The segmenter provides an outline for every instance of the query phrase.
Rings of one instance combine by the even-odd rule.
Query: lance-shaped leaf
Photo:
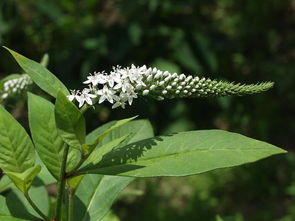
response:
[[[86,143],[85,142],[85,120],[83,115],[79,109],[71,102],[68,99],[62,92],[59,92],[57,96],[57,97],[55,105],[55,116],[56,124],[59,130],[59,134],[66,143],[72,147],[79,149],[81,149],[82,144]]]
[[[34,144],[37,151],[39,155],[43,162],[54,177],[58,179],[60,171],[62,159],[63,151],[65,144],[62,139],[59,135],[57,129],[55,121],[54,106],[53,104],[45,99],[33,94],[29,93],[28,94],[29,123]]]
[[[34,166],[35,157],[33,145],[28,135],[22,126],[0,105],[0,168],[6,172],[16,172],[21,173]]]
[[[128,177],[108,176],[87,174],[84,178],[80,184],[76,194],[77,197],[75,201],[75,221],[82,221],[91,220],[100,221],[108,212],[113,202],[121,191],[131,182],[135,179],[134,178]],[[102,141],[103,145],[126,135],[130,134],[124,142],[128,143],[135,142],[139,140],[153,136],[153,130],[149,121],[145,120],[137,120],[126,123],[122,126],[117,128],[109,133]],[[111,122],[98,128],[89,134],[86,138],[88,143],[94,142],[98,135],[103,133],[107,129],[116,124],[116,122]]]
[[[67,89],[63,83],[53,74],[41,64],[25,57],[10,49],[6,47],[3,47],[8,50],[15,59],[17,62],[21,67],[32,79],[40,88],[49,94],[54,97],[56,97],[59,90],[63,92],[65,94],[69,94],[68,90]]]
[[[60,171],[62,159],[63,151],[67,144],[66,144],[58,133],[58,130],[56,125],[54,109],[54,105],[50,102],[43,98],[33,94],[28,93],[28,98],[29,120],[30,128],[34,144],[39,156],[46,167],[55,179],[58,179]],[[76,164],[80,155],[77,153],[75,149],[71,148],[69,152],[67,166],[67,171],[72,169]],[[46,173],[46,171],[42,171],[41,174],[44,172]],[[44,170],[45,168],[41,169]]]
[[[105,155],[100,163],[95,166],[97,167],[84,172],[111,175],[117,175],[139,177],[170,176],[183,176],[202,173],[208,171],[220,168],[230,167],[252,162],[268,157],[275,154],[285,153],[286,151],[267,143],[260,141],[238,134],[220,130],[206,130],[202,131],[192,131],[169,135],[156,137],[144,140],[116,149]]]

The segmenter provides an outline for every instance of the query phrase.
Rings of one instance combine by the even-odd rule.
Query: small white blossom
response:
[[[77,97],[79,100],[79,96],[80,92],[79,90],[71,90],[71,94],[66,97],[71,101],[74,101],[76,99],[77,101]]]
[[[93,105],[92,99],[97,97],[96,96],[96,95],[89,93],[92,91],[88,88],[84,88],[80,95],[81,96],[77,96],[76,99],[79,103],[79,107],[82,107],[83,106],[85,102],[90,105]]]
[[[107,100],[111,103],[113,103],[114,98],[115,94],[115,92],[107,87],[108,86],[104,85],[103,89],[97,91],[96,94],[100,96],[98,104],[99,102],[99,104],[105,101],[106,100]]]

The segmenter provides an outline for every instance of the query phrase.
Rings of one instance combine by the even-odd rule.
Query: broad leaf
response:
[[[32,220],[40,220],[40,217],[39,219],[35,218],[39,216],[27,201],[22,192],[15,188],[13,188],[6,196],[6,203],[11,215],[18,218]],[[49,199],[48,194],[46,190],[43,185],[36,187],[34,186],[37,184],[33,184],[31,188],[30,189],[29,194],[33,201],[40,209],[45,215],[48,215],[49,211]]]
[[[1,196],[0,197],[0,220],[5,221],[25,221],[24,219],[20,219],[18,218],[12,217],[8,208],[6,204],[6,200],[5,197]]]
[[[54,177],[58,179],[60,173],[63,151],[66,145],[61,138],[58,133],[55,121],[54,106],[52,103],[34,94],[28,93],[29,124],[34,144],[37,151],[39,155],[43,162]]]
[[[22,173],[33,166],[35,158],[33,145],[28,135],[24,129],[2,106],[0,106],[0,168],[5,171]]]
[[[38,164],[37,166],[27,169],[26,171],[22,173],[12,172],[6,172],[7,176],[12,180],[19,190],[25,193],[29,190],[35,177],[36,177],[41,170],[41,168]]]
[[[285,153],[286,151],[267,143],[260,141],[238,134],[220,130],[206,130],[202,131],[195,131],[185,132],[164,136],[155,137],[134,143],[121,148],[117,148],[104,156],[101,162],[94,169],[86,171],[89,173],[94,173],[110,175],[117,175],[139,177],[170,176],[183,176],[202,173],[208,171],[220,168],[230,167],[252,162],[268,157],[275,154]]]
[[[0,214],[5,215],[11,215],[9,210],[6,204],[6,201],[5,196],[4,198],[1,194],[0,196]]]
[[[133,179],[128,177],[121,177],[103,176],[95,174],[86,175],[82,181],[77,191],[77,197],[75,200],[75,216],[75,220],[80,221],[87,221],[89,220],[94,221],[98,221],[102,219],[107,213],[110,207],[117,196]]]
[[[69,93],[67,89],[61,81],[47,69],[44,66],[39,63],[29,59],[6,47],[3,47],[8,50],[18,63],[21,67],[32,79],[39,87],[49,94],[54,97],[56,97],[59,90],[61,91],[65,94],[69,94]]]
[[[83,115],[77,107],[71,102],[68,99],[62,92],[59,92],[57,96],[55,107],[55,116],[56,124],[59,130],[59,133],[62,138],[66,143],[72,147],[79,149],[81,149],[82,144],[86,143],[85,142],[85,120]]]
[[[80,185],[77,191],[76,195],[77,197],[75,205],[75,221],[84,221],[88,220],[99,221],[107,214],[113,202],[121,191],[131,182],[135,179],[134,178],[126,177],[109,176],[97,175],[92,175],[90,174],[85,176]],[[103,139],[102,144],[103,145],[126,135],[130,134],[125,142],[128,143],[135,142],[139,140],[153,136],[153,130],[149,122],[145,120],[136,120],[127,123],[121,127],[117,128],[111,132]],[[103,133],[107,129],[116,124],[116,122],[111,122],[98,128],[91,133],[86,137],[87,143],[94,142],[98,135]]]

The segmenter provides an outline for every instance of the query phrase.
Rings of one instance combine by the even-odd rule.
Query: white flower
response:
[[[119,84],[123,81],[122,80],[119,73],[114,72],[110,72],[112,73],[108,76],[107,77],[107,82],[111,88],[113,88],[115,83]]]
[[[71,90],[71,94],[66,97],[71,101],[75,100],[76,98],[76,101],[78,97],[79,98],[80,91],[78,90]]]
[[[128,101],[129,105],[132,105],[133,99],[138,97],[136,93],[134,92],[126,92],[128,93],[121,92],[120,94],[120,98],[124,101]]]
[[[82,107],[83,106],[85,102],[90,105],[93,105],[92,99],[97,97],[96,96],[96,95],[89,93],[92,91],[88,88],[84,88],[80,95],[81,96],[76,97],[76,99],[79,103],[79,107]]]
[[[126,103],[126,101],[122,100],[119,96],[115,96],[114,99],[116,102],[112,105],[112,109],[114,109],[121,106],[124,110],[125,109]]]
[[[114,97],[115,96],[116,96],[114,91],[108,88],[107,85],[104,85],[103,89],[97,91],[96,94],[100,96],[99,100],[98,104],[99,102],[99,104],[103,102],[107,99],[110,103],[113,103]]]

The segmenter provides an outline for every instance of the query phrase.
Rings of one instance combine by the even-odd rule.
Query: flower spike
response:
[[[119,66],[113,68],[109,75],[105,72],[96,72],[92,75],[89,75],[84,83],[88,85],[90,89],[87,88],[87,93],[80,93],[78,94],[84,98],[80,98],[75,91],[69,97],[71,100],[76,99],[79,103],[80,108],[84,103],[84,101],[89,104],[98,102],[99,104],[105,101],[107,101],[113,104],[112,108],[120,107],[125,108],[126,103],[132,104],[134,98],[141,96],[148,96],[158,100],[178,98],[192,98],[201,97],[224,96],[234,95],[239,96],[263,92],[269,89],[273,86],[273,82],[267,82],[256,84],[243,85],[239,84],[196,77],[190,76],[192,75],[187,76],[183,74],[171,73],[167,71],[162,71],[155,68],[147,68],[146,66],[136,67],[135,65],[131,65],[131,67],[123,68]]]

